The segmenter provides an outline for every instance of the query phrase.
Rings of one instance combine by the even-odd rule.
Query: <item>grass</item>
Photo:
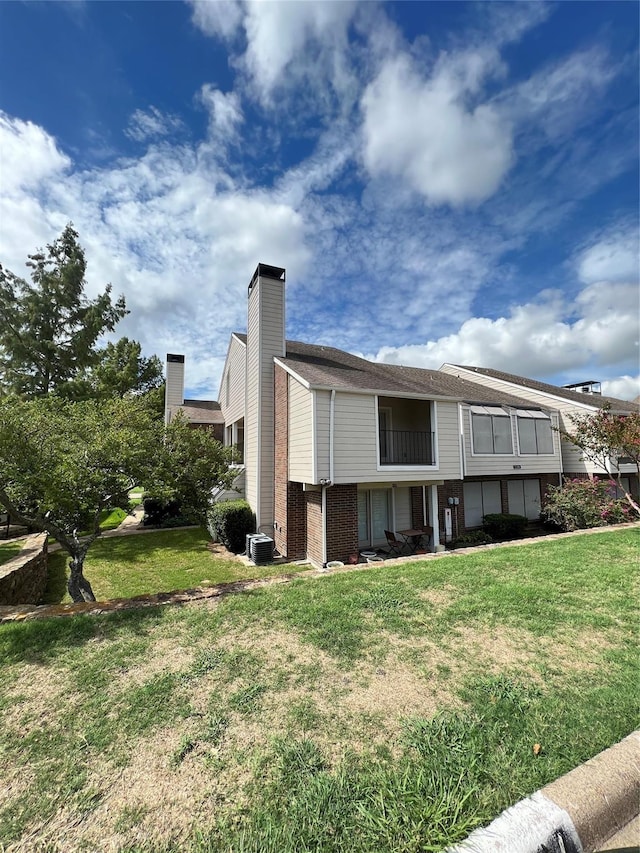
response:
[[[208,586],[223,582],[273,575],[279,572],[296,570],[292,565],[277,569],[272,566],[248,566],[236,559],[214,555],[209,549],[210,537],[203,529],[175,529],[128,536],[99,539],[90,547],[85,564],[85,575],[89,580],[98,600],[129,597],[150,593],[189,589],[198,586]],[[49,555],[49,577],[44,603],[57,603],[70,601],[66,588],[68,554],[59,550]]]
[[[23,544],[24,544],[22,540],[16,540],[3,543],[0,543],[0,565],[7,562],[19,554],[22,549]]]
[[[324,851],[410,853],[441,850],[519,799],[625,736],[637,726],[637,632],[638,530],[624,530],[442,558],[266,587],[217,601],[100,616],[8,624],[0,628],[0,654],[3,664],[0,688],[0,768],[6,792],[0,807],[0,844],[27,842],[51,851],[100,847],[144,853],[232,851]],[[170,531],[127,540],[184,535],[195,531]]]

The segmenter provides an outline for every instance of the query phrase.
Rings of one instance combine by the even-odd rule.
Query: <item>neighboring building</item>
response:
[[[571,432],[573,426],[571,417],[592,414],[607,405],[613,413],[626,414],[640,411],[637,401],[630,402],[604,396],[600,392],[600,383],[592,380],[561,387],[492,369],[465,365],[445,364],[439,369],[448,374],[464,380],[478,383],[479,387],[516,394],[529,400],[533,404],[557,411],[561,430]],[[634,465],[617,459],[611,459],[606,470],[584,459],[580,449],[564,438],[561,443],[562,451],[562,474],[568,478],[591,477],[605,477],[608,471],[619,473],[624,489],[637,496],[639,491],[637,471]]]
[[[386,545],[386,532],[427,526],[433,526],[432,548],[468,528],[480,526],[483,514],[503,511],[520,512],[537,519],[546,484],[559,482],[562,468],[557,415],[552,407],[535,403],[514,392],[490,388],[436,371],[373,363],[337,349],[285,340],[285,269],[259,264],[249,286],[247,334],[232,334],[220,386],[220,404],[225,426],[225,444],[236,445],[242,455],[246,497],[256,514],[258,529],[273,535],[279,552],[291,559],[305,557],[318,566],[335,559],[347,560],[363,549]]]
[[[184,370],[185,356],[180,354],[167,354],[166,361],[165,414],[165,423],[169,424],[178,411],[185,415],[192,427],[212,430],[215,438],[222,442],[224,438],[224,420],[219,403],[215,401],[196,400],[184,399]]]

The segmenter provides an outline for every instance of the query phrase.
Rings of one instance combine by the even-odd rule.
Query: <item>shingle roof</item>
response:
[[[517,396],[454,377],[441,371],[372,362],[335,348],[308,344],[295,341],[286,341],[286,358],[278,359],[312,387],[332,388],[338,390],[368,390],[385,393],[391,396],[398,393],[427,395],[433,398],[455,399],[467,402],[503,404],[523,408],[532,408],[531,402]]]
[[[600,408],[609,405],[613,410],[625,412],[637,411],[639,407],[633,402],[618,399],[602,395],[586,394],[558,386],[494,369],[467,365],[451,365],[468,371],[494,378],[543,392],[575,402]]]
[[[207,424],[220,423],[224,423],[224,418],[220,409],[220,405],[217,401],[189,400],[185,399],[182,405],[171,407],[171,415],[178,411],[182,411],[189,421],[193,423],[202,423]]]

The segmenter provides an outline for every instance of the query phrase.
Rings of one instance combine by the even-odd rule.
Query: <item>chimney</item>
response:
[[[171,419],[172,409],[181,406],[184,401],[184,363],[185,359],[184,355],[178,354],[167,354],[166,359],[165,413],[165,424],[169,424]]]
[[[248,304],[246,376],[245,439],[246,453],[245,460],[246,494],[249,503],[256,515],[257,529],[272,536],[274,520],[274,473],[275,469],[274,426],[274,357],[285,357],[285,269],[259,263],[248,287]]]

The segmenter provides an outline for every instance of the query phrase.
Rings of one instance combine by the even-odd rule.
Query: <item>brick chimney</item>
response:
[[[178,354],[167,354],[166,361],[165,412],[165,424],[169,423],[171,419],[171,409],[182,405],[184,401],[184,363],[185,359],[184,355]]]
[[[274,357],[285,357],[285,269],[259,263],[248,288],[247,353],[246,358],[245,467],[247,500],[256,514],[257,528],[271,536],[273,529],[274,511]]]

